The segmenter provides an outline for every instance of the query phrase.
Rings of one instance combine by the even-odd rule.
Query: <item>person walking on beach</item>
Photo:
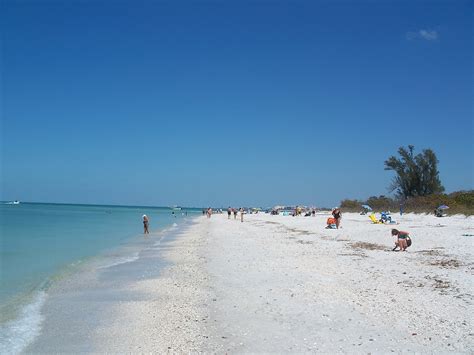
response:
[[[336,220],[336,228],[339,229],[341,218],[342,220],[342,214],[339,208],[337,207],[333,209],[332,214],[333,216]]]
[[[241,220],[241,222],[243,222],[244,216],[244,209],[242,208],[240,208]]]
[[[212,213],[212,209],[210,206],[207,211],[207,218],[211,218]]]
[[[236,220],[237,214],[237,209],[236,208],[232,208],[232,211],[234,216],[234,220]]]
[[[228,217],[228,219],[230,219],[232,211],[231,207],[229,206],[227,211]]]
[[[144,230],[144,234],[149,234],[149,220],[148,218],[145,214],[142,216],[143,220]]]

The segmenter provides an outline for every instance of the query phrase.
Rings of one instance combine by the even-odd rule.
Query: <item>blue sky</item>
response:
[[[5,1],[1,2],[2,47],[1,200],[149,205],[272,205],[277,203],[334,206],[343,198],[363,198],[386,193],[393,173],[384,171],[384,160],[395,153],[399,146],[413,144],[419,150],[430,147],[438,154],[441,180],[448,191],[473,188],[473,2],[469,1],[173,1]]]

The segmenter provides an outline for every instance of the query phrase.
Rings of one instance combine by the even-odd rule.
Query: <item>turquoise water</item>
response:
[[[169,208],[107,206],[22,203],[18,205],[0,204],[0,340],[11,337],[11,327],[19,327],[18,323],[10,323],[25,316],[25,312],[31,315],[33,311],[29,308],[40,307],[40,299],[44,297],[50,284],[66,270],[73,271],[75,266],[112,249],[143,237],[142,215],[146,213],[150,220],[150,230],[152,234],[174,224],[182,222],[185,213],[191,216],[201,212],[197,210],[185,210],[172,212]],[[14,324],[7,328],[6,324]],[[22,323],[21,327],[29,326]]]

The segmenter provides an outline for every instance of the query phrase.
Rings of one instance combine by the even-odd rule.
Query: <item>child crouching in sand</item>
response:
[[[401,251],[406,251],[409,245],[408,246],[408,242],[410,239],[410,244],[411,246],[411,241],[408,232],[400,231],[396,229],[392,229],[391,233],[395,240],[395,246],[393,249],[394,252],[398,246],[399,247]]]

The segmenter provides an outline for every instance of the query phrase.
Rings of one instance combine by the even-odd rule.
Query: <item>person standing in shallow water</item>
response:
[[[149,220],[148,218],[144,213],[143,218],[144,234],[149,234]]]

